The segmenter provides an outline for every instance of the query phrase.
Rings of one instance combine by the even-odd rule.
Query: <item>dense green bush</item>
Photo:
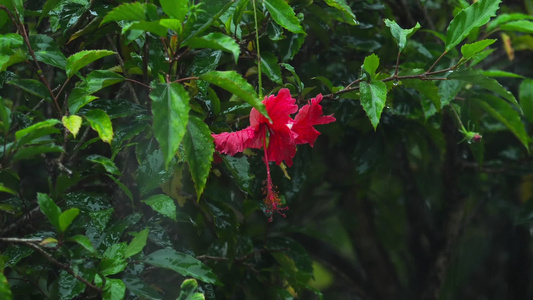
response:
[[[531,227],[533,216],[533,162],[530,151],[533,116],[533,2],[491,0],[465,1],[293,0],[208,0],[204,1],[0,0],[0,299],[313,299],[528,299],[533,297]]]

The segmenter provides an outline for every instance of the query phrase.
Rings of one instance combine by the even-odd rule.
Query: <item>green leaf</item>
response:
[[[58,289],[59,299],[73,299],[85,290],[86,286],[80,281],[76,278],[67,272],[63,270],[59,273],[58,284]],[[77,272],[80,276],[84,274],[79,274],[80,272]]]
[[[521,20],[519,21],[515,21],[504,24],[499,27],[503,30],[504,30],[520,32],[527,33],[533,33],[533,22],[528,20]]]
[[[65,232],[71,224],[73,220],[77,217],[79,213],[79,209],[77,208],[70,208],[60,214],[59,219],[60,232]]]
[[[163,215],[168,217],[177,222],[176,211],[176,206],[174,200],[168,196],[163,194],[161,194],[152,196],[147,199],[140,201],[150,206],[154,210],[162,214]]]
[[[214,32],[207,35],[199,37],[191,38],[188,42],[188,47],[192,49],[201,48],[206,48],[225,51],[233,54],[235,62],[236,64],[240,53],[240,48],[236,41],[232,38],[228,36],[218,32]]]
[[[291,6],[282,0],[264,0],[264,3],[272,18],[276,23],[288,30],[294,33],[305,33],[305,32],[300,25],[300,22],[296,16]]]
[[[66,240],[69,241],[75,242],[84,248],[88,251],[92,253],[95,253],[96,251],[88,237],[84,235],[75,235],[67,238]]]
[[[485,40],[478,41],[474,43],[468,44],[463,45],[461,48],[461,52],[463,56],[462,60],[468,60],[472,58],[477,54],[482,51],[487,47],[497,41],[494,39],[483,39]]]
[[[40,137],[51,134],[55,133],[59,133],[59,130],[53,126],[62,123],[56,119],[48,119],[48,120],[36,123],[26,128],[19,130],[15,132],[15,137],[19,146],[24,145]]]
[[[189,9],[188,4],[188,0],[160,0],[160,3],[164,13],[171,17],[180,21],[180,22],[184,21],[185,17],[187,14]]]
[[[217,282],[216,275],[206,266],[203,263],[191,256],[186,254],[177,252],[172,249],[161,249],[153,252],[145,258],[144,262],[149,264],[155,266],[172,270],[184,276],[190,276],[196,279],[212,284]]]
[[[161,37],[163,37],[167,36],[168,31],[167,27],[161,25],[159,20],[155,21],[140,21],[132,23],[128,25],[123,28],[124,31],[131,30],[140,30],[153,33]]]
[[[524,76],[515,73],[494,69],[496,70],[483,70],[482,69],[481,74],[487,77],[497,77],[516,78],[524,78]]]
[[[197,292],[198,288],[198,284],[196,280],[194,279],[185,279],[180,287],[181,289],[179,296],[176,300],[204,300],[205,296],[201,293]]]
[[[262,114],[270,120],[267,113],[265,108],[254,89],[240,74],[234,71],[210,71],[199,76],[199,78],[213,84],[218,86],[234,94],[251,105],[251,106],[255,108]]]
[[[39,81],[32,79],[16,79],[18,80],[14,80],[7,82],[7,83],[18,87],[27,92],[42,99],[47,99],[45,100],[51,101],[51,96],[49,91],[43,83]]]
[[[67,59],[59,47],[57,42],[49,36],[40,34],[30,35],[29,40],[36,59],[41,62],[56,67],[60,69],[65,70],[67,62]],[[31,56],[27,59],[34,59]]]
[[[149,230],[150,229],[146,228],[145,229],[136,234],[135,236],[129,244],[126,249],[124,256],[126,258],[130,257],[137,254],[142,251],[146,244],[148,235],[149,234]]]
[[[78,113],[81,108],[87,104],[98,98],[98,97],[91,95],[87,87],[74,87],[76,88],[72,89],[69,95],[68,100],[69,110],[70,114],[74,114]]]
[[[378,56],[374,54],[370,54],[372,55],[365,57],[363,65],[364,70],[371,76],[371,78],[375,77],[375,73],[379,65],[379,62],[380,60]]]
[[[106,174],[107,176],[113,180],[126,195],[132,202],[133,200],[133,195],[129,188],[127,187],[120,181],[116,178],[110,174]]]
[[[348,24],[354,25],[358,24],[358,23],[355,16],[352,11],[352,10],[348,5],[345,0],[324,0],[324,2],[328,5],[337,9],[342,12],[343,16],[343,21],[347,23]]]
[[[67,62],[66,69],[67,77],[71,77],[79,70],[89,64],[101,58],[111,55],[115,54],[115,52],[107,50],[83,50],[72,55],[68,57]]]
[[[184,138],[183,143],[185,151],[185,158],[189,166],[189,171],[194,182],[198,202],[204,190],[211,168],[211,162],[213,161],[214,147],[213,139],[209,128],[203,121],[196,117],[191,116],[187,127],[187,131]]]
[[[107,248],[104,253],[99,268],[100,269],[99,273],[106,276],[109,275],[117,274],[123,271],[127,267],[127,262],[124,255],[127,246],[125,242],[121,242],[123,243],[114,244]]]
[[[74,138],[75,138],[78,133],[82,123],[82,118],[79,116],[75,115],[72,115],[68,116],[63,116],[62,118],[62,122],[65,127],[66,128],[73,134]]]
[[[486,24],[493,15],[494,17],[502,0],[480,0],[458,13],[450,23],[448,27],[446,35],[445,50],[448,51],[452,49],[462,41],[475,29]]]
[[[190,109],[189,102],[189,95],[182,85],[177,83],[158,84],[149,95],[152,100],[153,128],[154,134],[161,147],[165,163],[165,168],[167,168],[170,162],[177,152],[185,132],[189,117],[188,114]]]
[[[61,228],[59,218],[61,214],[61,210],[47,194],[37,193],[37,201],[40,209],[57,231],[61,233]]]
[[[282,84],[282,78],[281,71],[280,67],[278,63],[278,59],[273,53],[269,52],[262,52],[261,55],[261,61],[260,61],[262,69],[269,79],[276,83],[281,84]]]
[[[469,83],[474,84],[494,92],[498,94],[509,101],[521,110],[520,106],[517,101],[513,94],[504,88],[499,82],[494,79],[485,77],[481,74],[479,70],[470,69],[470,70],[461,71],[457,71],[449,75],[447,79],[452,79],[464,81]]]
[[[312,78],[310,78],[319,81],[327,87],[330,92],[333,91],[334,87],[331,81],[327,78],[323,76],[317,76]]]
[[[4,183],[0,182],[0,192],[5,192],[13,195],[17,195],[17,192],[5,186],[4,187]]]
[[[105,285],[103,291],[103,300],[110,300],[123,299],[125,295],[126,289],[126,287],[124,283],[121,279],[105,278]]]
[[[12,293],[10,289],[9,283],[8,283],[7,279],[3,273],[3,269],[1,270],[0,271],[0,299],[8,300],[12,300]]]
[[[27,159],[32,158],[40,154],[49,153],[55,153],[64,152],[64,150],[61,146],[53,144],[47,144],[45,145],[38,145],[19,148],[13,157],[12,161],[14,162]]]
[[[152,287],[138,277],[130,274],[126,274],[122,279],[127,289],[138,296],[146,299],[161,300],[162,298]]]
[[[84,114],[89,123],[92,128],[97,131],[101,140],[109,144],[111,144],[113,137],[113,130],[111,121],[109,117],[106,112],[100,109],[94,109]]]
[[[387,89],[386,84],[380,81],[370,82],[372,83],[362,82],[360,84],[360,93],[361,103],[375,130],[379,123],[381,114],[385,105],[387,93]]]
[[[116,7],[105,16],[100,25],[100,26],[106,23],[113,21],[143,21],[148,19],[146,18],[147,12],[147,5],[139,2],[135,2],[131,3],[125,3]]]
[[[5,136],[8,133],[11,125],[11,110],[5,105],[4,98],[3,100],[1,96],[0,98],[0,126]]]
[[[492,95],[484,95],[483,100],[475,98],[474,97],[471,101],[484,109],[490,115],[499,121],[504,125],[517,137],[527,150],[529,152],[528,140],[528,136],[524,125],[521,120],[520,115],[509,103],[504,101],[500,98]]]
[[[91,162],[101,165],[105,170],[111,174],[117,175],[121,175],[121,173],[118,168],[112,160],[106,157],[96,154],[95,154],[88,156],[86,159]]]
[[[116,73],[108,70],[95,70],[88,74],[85,81],[86,83],[88,93],[93,93],[111,85],[122,82],[126,79],[121,75]]]
[[[533,16],[528,15],[519,13],[514,13],[510,14],[504,13],[499,15],[487,25],[486,31],[488,32],[492,31],[502,24],[513,21],[529,19],[533,19]]]
[[[0,34],[0,50],[17,48],[23,45],[23,39],[21,35],[16,33],[10,33],[6,34]]]
[[[530,122],[533,123],[533,80],[531,79],[526,79],[520,84],[519,91],[519,95],[520,103],[524,113],[525,118]]]
[[[407,43],[407,39],[411,37],[417,30],[421,28],[420,24],[417,21],[416,26],[410,29],[403,29],[393,20],[385,19],[384,21],[387,27],[389,27],[392,34],[399,48],[399,52],[403,51]]]
[[[439,89],[434,81],[408,80],[402,82],[403,86],[417,90],[421,95],[421,103],[424,110],[424,115],[426,119],[427,119],[441,109],[441,102],[439,94]]]

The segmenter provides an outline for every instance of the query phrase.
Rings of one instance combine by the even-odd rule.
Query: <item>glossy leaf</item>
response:
[[[61,123],[58,119],[48,119],[48,120],[36,123],[26,128],[19,130],[15,132],[15,137],[17,141],[19,146],[24,145],[40,137],[51,134],[55,133],[59,133],[59,130],[54,126]]]
[[[364,70],[373,78],[375,76],[376,72],[377,69],[379,65],[379,61],[380,61],[378,56],[374,54],[370,54],[372,55],[365,57],[363,65]]]
[[[0,34],[0,49],[5,50],[3,49],[17,48],[23,45],[23,39],[21,35],[17,33],[9,33],[5,34]]]
[[[520,84],[519,91],[519,95],[520,103],[524,113],[525,118],[530,122],[533,123],[533,80],[531,79],[526,79]]]
[[[59,217],[59,222],[60,232],[65,232],[71,224],[76,217],[78,216],[79,212],[80,212],[78,208],[71,208],[61,213]]]
[[[125,3],[120,5],[116,7],[105,16],[100,25],[113,21],[141,21],[146,20],[147,6],[140,2],[135,2],[131,3]]]
[[[0,97],[0,128],[3,132],[6,136],[11,126],[11,110],[5,105],[4,101],[5,100]]]
[[[62,270],[59,275],[58,282],[58,291],[60,299],[73,299],[84,291],[86,287],[83,283],[73,276],[66,271]],[[81,273],[77,275],[82,275]]]
[[[497,41],[494,39],[483,39],[485,40],[478,41],[474,43],[468,44],[463,45],[461,48],[461,52],[463,56],[462,60],[468,60],[472,58],[477,54],[482,51],[487,47]]]
[[[106,277],[105,284],[103,291],[103,300],[108,300],[123,299],[125,295],[126,289],[126,287],[124,283],[121,279],[107,278]]]
[[[532,20],[533,16],[528,15],[520,13],[503,13],[498,15],[495,19],[488,23],[486,28],[487,32],[489,32],[495,29],[502,24],[504,24],[508,22],[522,20]]]
[[[86,159],[91,162],[101,165],[108,173],[115,175],[121,175],[121,173],[118,168],[112,160],[106,157],[100,155],[95,154],[88,156]]]
[[[528,137],[525,127],[521,120],[520,115],[511,105],[500,98],[490,95],[484,95],[483,100],[474,97],[471,101],[484,109],[488,113],[493,117],[499,121],[509,129],[520,141],[529,152]]]
[[[386,84],[380,81],[372,82],[371,83],[363,82],[360,83],[360,93],[361,103],[375,130],[379,123],[382,111],[385,106],[386,99],[387,93],[387,89]]]
[[[167,35],[168,31],[167,27],[161,25],[159,21],[155,21],[140,21],[133,23],[130,24],[124,27],[124,30],[141,30],[141,31],[153,33],[161,37],[165,37]]]
[[[490,77],[498,77],[517,78],[524,78],[524,76],[514,73],[501,70],[484,70],[480,72],[483,76]]]
[[[85,80],[87,88],[87,93],[93,93],[111,85],[122,82],[125,80],[123,76],[114,72],[107,70],[95,70],[88,74]]]
[[[61,210],[47,194],[37,193],[37,202],[40,208],[40,209],[57,231],[60,232],[61,228],[59,218],[61,214]]]
[[[127,267],[127,262],[124,256],[126,248],[127,247],[125,242],[121,242],[123,243],[114,244],[107,248],[103,254],[103,257],[100,263],[99,270],[99,274],[106,275],[104,276],[110,275],[117,274],[123,271]]]
[[[17,192],[5,186],[4,187],[4,183],[0,182],[0,192],[5,192],[13,195],[17,195]]]
[[[157,291],[137,276],[126,274],[122,279],[127,289],[138,296],[147,299],[159,300],[163,298],[157,293]]]
[[[77,71],[89,64],[101,58],[111,55],[115,54],[115,52],[107,50],[83,50],[72,55],[67,59],[66,72],[68,77],[72,77]]]
[[[29,159],[41,154],[48,153],[57,153],[64,152],[63,147],[53,144],[40,144],[19,148],[13,157],[12,161],[14,162],[22,160]]]
[[[34,52],[35,57],[38,61],[58,68],[62,70],[65,70],[67,63],[67,59],[59,47],[57,43],[54,39],[49,36],[40,34],[30,35],[29,40],[30,40],[30,44]],[[33,57],[29,56],[28,59],[33,59]]]
[[[147,228],[143,230],[139,232],[138,232],[128,245],[125,251],[124,257],[127,258],[137,254],[142,251],[146,244],[149,232],[149,228]]]
[[[113,130],[110,118],[105,111],[98,109],[93,109],[85,114],[85,116],[88,121],[90,125],[98,134],[101,140],[109,144],[111,144],[113,137]]]
[[[152,196],[147,199],[140,201],[150,206],[154,210],[162,214],[163,215],[168,217],[177,222],[176,213],[176,206],[174,200],[168,196],[163,194],[161,194]]]
[[[189,255],[182,253],[180,253],[172,249],[162,249],[151,253],[145,258],[144,262],[151,265],[172,270],[184,276],[190,276],[196,279],[212,284],[217,282],[216,275],[206,266],[200,261]]]
[[[282,80],[281,69],[278,63],[278,58],[271,52],[262,52],[261,55],[261,66],[263,71],[268,78],[274,82],[280,84],[282,84]]]
[[[288,30],[294,33],[305,33],[300,24],[300,22],[296,16],[291,6],[288,5],[285,1],[281,0],[264,0],[264,3],[272,18],[276,23]]]
[[[175,155],[185,134],[189,116],[188,114],[190,109],[189,102],[189,95],[182,85],[177,83],[158,84],[149,95],[152,100],[153,126],[154,134],[161,148],[163,155],[166,169],[170,162]]]
[[[343,16],[342,21],[343,21],[348,24],[354,25],[358,24],[356,17],[353,13],[352,9],[350,7],[346,2],[345,0],[324,0],[324,2],[328,5],[337,9],[342,12]]]
[[[194,279],[185,279],[182,284],[180,288],[181,288],[180,294],[177,299],[178,300],[201,300],[205,299],[205,296],[201,293],[197,292],[198,288],[198,284],[196,280]]]
[[[198,48],[206,48],[225,51],[233,54],[235,62],[236,64],[240,53],[240,48],[236,41],[232,38],[228,36],[218,32],[214,32],[204,36],[192,38],[188,41],[188,46],[193,49]]]
[[[399,48],[399,52],[403,51],[407,43],[407,39],[411,37],[417,30],[421,28],[420,24],[417,21],[416,26],[410,29],[403,29],[393,20],[385,19],[384,21],[387,27],[389,27],[392,35],[394,38]]]
[[[75,138],[77,134],[78,134],[81,127],[82,122],[82,118],[79,116],[75,115],[72,115],[68,116],[63,116],[62,119],[62,124],[73,134],[74,138]]]
[[[262,114],[269,119],[266,109],[259,99],[259,98],[253,87],[238,73],[234,71],[210,71],[199,76],[199,78],[213,84],[218,86],[234,94],[251,105],[255,108]]]
[[[457,14],[453,20],[450,23],[447,29],[445,45],[446,44],[445,50],[449,51],[465,39],[474,29],[484,25],[489,21],[491,17],[495,16],[496,12],[499,8],[500,0],[479,0]]]
[[[504,24],[499,27],[503,30],[504,30],[520,32],[527,33],[533,33],[533,22],[528,20],[518,20],[520,21],[515,21]]]
[[[16,86],[29,93],[42,99],[51,100],[50,92],[42,82],[32,79],[19,79],[11,81],[7,83]]]
[[[75,242],[84,248],[91,253],[95,253],[96,251],[88,237],[84,235],[75,235],[67,238],[66,240],[69,241]]]
[[[164,13],[171,17],[180,21],[180,22],[184,21],[186,14],[187,16],[188,10],[188,1],[186,0],[160,0],[160,3]]]

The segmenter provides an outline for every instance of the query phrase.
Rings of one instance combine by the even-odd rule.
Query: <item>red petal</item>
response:
[[[268,114],[272,121],[271,124],[268,119],[258,112],[255,108],[251,110],[250,119],[250,125],[257,129],[262,124],[268,124],[270,128],[276,130],[294,122],[290,115],[295,113],[298,109],[298,107],[295,103],[295,99],[291,97],[289,89],[284,88],[280,90],[276,96],[272,95],[265,97],[263,103],[265,106]]]
[[[249,147],[258,137],[256,132],[253,127],[248,127],[242,130],[234,132],[225,132],[218,134],[212,134],[215,144],[217,152],[218,151],[221,153],[227,154],[232,156],[239,152],[241,152],[245,149]]]
[[[336,120],[332,115],[324,116],[323,113],[322,106],[318,103],[320,103],[322,99],[322,95],[320,94],[315,98],[311,99],[308,104],[302,107],[299,111],[295,118],[295,123],[292,129],[297,135],[296,142],[298,144],[309,143],[312,147],[317,137],[321,134],[312,126],[321,124],[325,124],[333,122]]]
[[[270,135],[267,151],[268,161],[275,161],[278,166],[283,161],[285,161],[286,165],[290,167],[293,164],[292,159],[296,153],[296,137],[298,136],[287,127],[285,129],[276,131]]]

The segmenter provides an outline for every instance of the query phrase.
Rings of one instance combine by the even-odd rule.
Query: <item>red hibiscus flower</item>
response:
[[[289,208],[283,207],[271,179],[270,173],[269,162],[274,161],[279,165],[284,161],[287,166],[292,166],[292,160],[296,152],[296,145],[309,143],[312,147],[320,133],[315,129],[313,125],[325,124],[336,121],[332,115],[324,116],[320,102],[323,98],[320,94],[299,110],[288,89],[281,89],[276,96],[272,95],[266,97],[263,103],[272,121],[272,123],[258,111],[254,107],[250,114],[250,126],[242,130],[229,133],[213,134],[216,150],[224,154],[233,155],[247,148],[264,148],[264,160],[267,171],[267,181],[264,191],[266,195],[265,202],[268,208],[266,213],[270,213],[270,222],[275,211],[284,216],[281,211]],[[290,115],[298,112],[293,120]]]

